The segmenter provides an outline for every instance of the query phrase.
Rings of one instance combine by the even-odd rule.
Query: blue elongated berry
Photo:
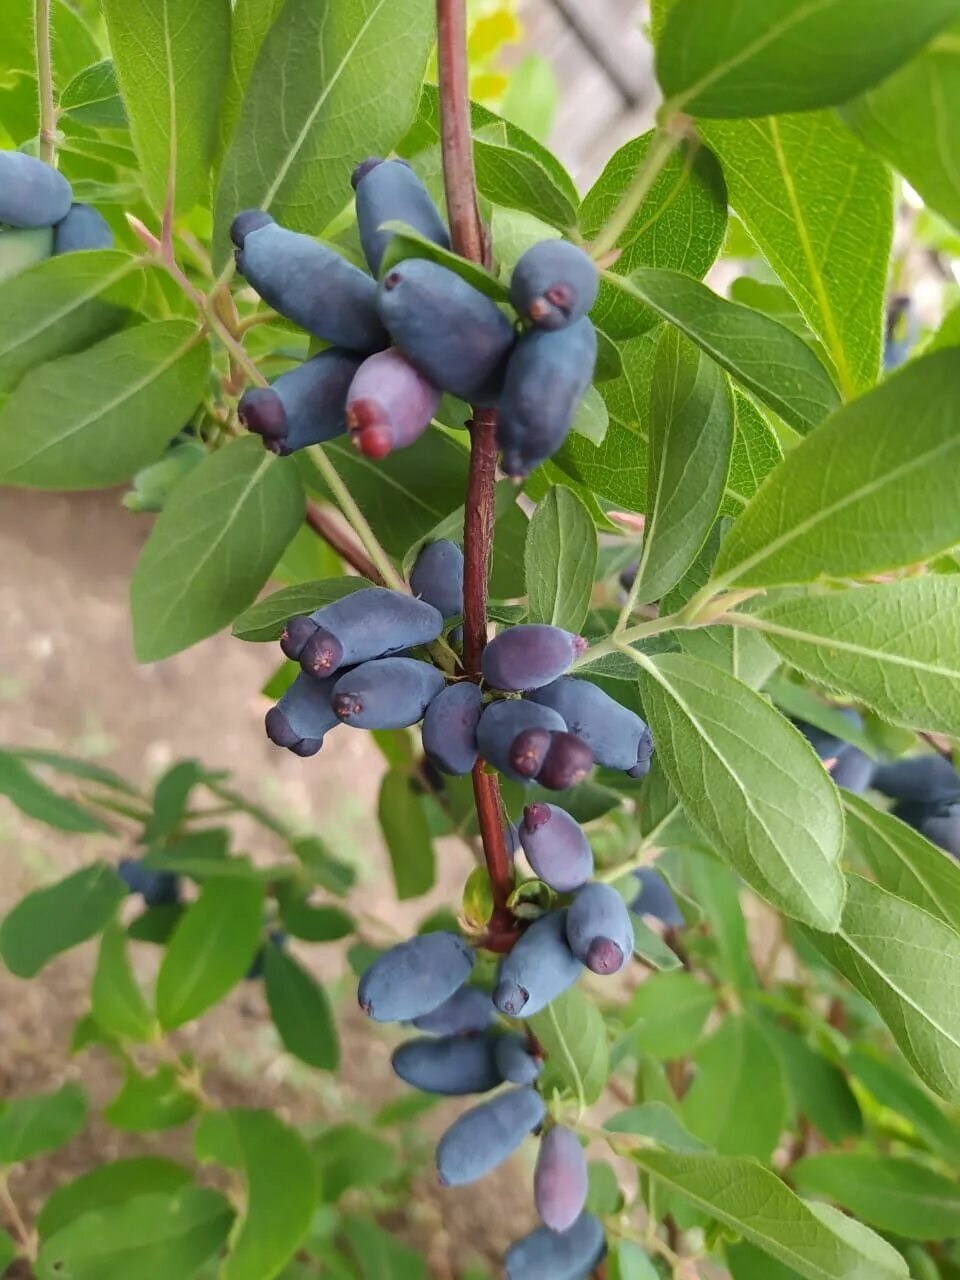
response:
[[[532,1084],[540,1075],[542,1068],[542,1062],[528,1051],[525,1038],[517,1033],[510,1032],[496,1038],[495,1058],[498,1069],[503,1079],[514,1084]]]
[[[16,151],[0,151],[0,222],[16,228],[35,228],[52,226],[62,221],[70,211],[72,200],[72,190],[69,182],[59,172],[35,157]]]
[[[636,763],[629,769],[625,771],[630,778],[642,778],[649,773],[655,745],[652,733],[649,728],[645,726],[638,747]]]
[[[530,926],[500,963],[497,986],[493,995],[493,1002],[501,1012],[511,1017],[529,1017],[538,1012],[577,981],[582,971],[582,965],[570,950],[566,937],[566,910],[557,910],[540,917]]]
[[[541,1124],[546,1113],[542,1097],[531,1087],[518,1087],[502,1093],[490,1100],[465,1112],[441,1137],[437,1150],[437,1166],[441,1184],[448,1186],[461,1186],[476,1181],[501,1163],[519,1147],[527,1135]]]
[[[115,242],[112,230],[103,215],[93,206],[80,203],[74,203],[65,217],[55,226],[53,251],[55,255],[78,251],[104,249],[111,248]]]
[[[496,1014],[489,994],[479,988],[464,985],[434,1010],[413,1020],[414,1027],[425,1033],[448,1036],[487,1030]]]
[[[481,757],[514,781],[523,783],[530,780],[516,771],[511,763],[513,745],[517,737],[526,730],[533,728],[561,731],[567,727],[558,713],[523,699],[513,699],[489,703],[483,710],[477,726],[477,743]]]
[[[630,770],[637,764],[640,745],[647,727],[640,717],[608,695],[603,689],[587,680],[569,676],[562,676],[552,682],[530,692],[529,696],[532,701],[552,708],[561,715],[570,731],[586,744],[598,764],[611,769]]]
[[[960,802],[938,807],[936,812],[922,820],[920,827],[921,832],[928,839],[942,848],[955,858],[960,858]]]
[[[876,764],[863,750],[845,743],[831,772],[834,782],[839,786],[858,794],[862,793],[870,786]]]
[[[433,605],[446,618],[461,614],[463,610],[463,590],[464,560],[463,553],[457,544],[447,538],[425,543],[418,554],[410,576],[411,589],[415,595]]]
[[[686,922],[666,881],[654,867],[642,867],[634,873],[640,887],[640,891],[631,904],[631,908],[636,914],[653,916],[671,927],[682,927]]]
[[[525,778],[536,778],[542,786],[552,790],[564,790],[576,785],[586,777],[594,763],[592,752],[577,736],[565,731],[550,731],[534,727],[520,734],[511,746],[511,766]]]
[[[558,892],[570,892],[586,883],[593,871],[593,854],[585,835],[577,822],[564,809],[549,804],[537,803],[526,806],[520,829],[520,840],[527,858],[536,875]]]
[[[245,391],[238,405],[239,418],[249,430],[261,436],[266,447],[277,455],[286,455],[300,449],[332,439],[344,433],[347,427],[345,406],[348,389],[360,363],[358,355],[330,347],[295,368],[282,374],[268,387],[252,387]]]
[[[379,284],[379,312],[397,347],[431,384],[464,400],[489,403],[497,394],[506,358],[514,342],[513,327],[494,302],[453,272],[426,259],[407,259],[390,270]]]
[[[277,745],[285,748],[302,757],[312,756],[320,750],[325,734],[341,722],[331,706],[331,696],[335,682],[334,678],[318,679],[302,671],[275,705],[266,712],[265,725],[268,738]]]
[[[872,779],[872,787],[894,800],[912,802],[949,802],[960,799],[960,776],[952,764],[942,756],[931,754],[903,759],[877,766]]]
[[[562,239],[549,239],[535,244],[521,256],[514,267],[510,287],[511,302],[520,315],[530,320],[539,328],[546,330],[562,329],[587,315],[596,299],[599,286],[599,277],[593,261],[578,247]]]
[[[439,1037],[421,1037],[405,1042],[396,1049],[391,1059],[394,1072],[409,1085],[424,1092],[453,1096],[488,1092],[503,1081],[495,1062],[495,1037],[483,1034]]]
[[[563,1280],[584,1280],[602,1259],[606,1248],[602,1223],[592,1213],[584,1212],[573,1226],[565,1232],[557,1233],[546,1227],[539,1228],[510,1247],[504,1258],[506,1280]]]
[[[357,728],[378,729],[402,729],[420,721],[430,703],[445,686],[443,674],[431,664],[404,657],[388,657],[364,663],[343,674],[335,682],[331,698],[332,708],[341,721]]]
[[[483,679],[494,688],[507,691],[529,691],[547,685],[556,680],[588,646],[583,637],[547,624],[523,624],[500,631],[485,647],[482,660]]]
[[[434,641],[441,633],[444,624],[440,613],[430,605],[405,594],[384,588],[370,587],[354,592],[316,610],[313,614],[290,619],[281,637],[281,647],[286,656],[299,661],[304,670],[318,676],[331,675],[341,667],[354,665]]]
[[[425,379],[395,347],[370,355],[358,369],[347,394],[346,415],[352,441],[364,455],[373,459],[381,459],[394,450],[412,444],[427,429],[436,413],[441,399],[441,392]]]
[[[481,712],[481,694],[478,686],[467,680],[449,685],[440,691],[428,706],[423,718],[422,735],[423,748],[430,760],[443,772],[453,776],[461,776],[470,772],[478,756],[477,730]]]
[[[124,859],[117,865],[117,874],[126,885],[130,893],[139,893],[147,905],[152,907],[175,904],[179,901],[179,877],[174,873],[145,867],[139,859]]]
[[[588,1190],[588,1169],[583,1148],[577,1136],[572,1130],[556,1125],[546,1132],[541,1139],[534,1177],[534,1194],[537,1210],[544,1224],[556,1233],[571,1229],[584,1209]]]
[[[534,329],[520,337],[508,361],[499,402],[498,440],[502,455],[501,464],[507,475],[522,477],[550,458],[562,445],[571,427],[578,407],[592,380],[597,350],[596,334],[589,319],[585,318],[556,332]]]
[[[627,906],[619,894],[610,885],[596,881],[580,889],[568,910],[567,919],[567,939],[571,949],[586,967],[597,974],[608,975],[618,972],[629,960],[633,952],[634,932]]]
[[[407,163],[401,160],[382,160],[371,158],[357,166],[352,177],[352,184],[356,193],[356,210],[360,240],[371,271],[378,275],[384,252],[393,233],[381,227],[387,221],[402,221],[426,238],[445,248],[451,247],[448,231],[427,189]]]
[[[377,958],[364,973],[359,983],[358,998],[360,1006],[367,1015],[379,1022],[410,1021],[430,1013],[450,997],[468,978],[474,964],[474,955],[469,946],[456,934],[440,931],[419,935],[394,947]]]
[[[377,313],[376,284],[370,277],[312,237],[283,228],[258,209],[238,214],[231,226],[238,270],[268,305],[300,327],[334,345],[367,354],[387,347],[389,340]]]

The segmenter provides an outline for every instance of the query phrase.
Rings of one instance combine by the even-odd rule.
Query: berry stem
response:
[[[466,0],[437,0],[438,64],[441,145],[446,201],[453,249],[466,259],[489,266],[489,243],[479,214],[471,138]],[[464,666],[468,677],[479,682],[481,658],[487,631],[487,587],[493,540],[497,444],[495,412],[477,409],[470,425],[471,450],[464,518]],[[505,845],[503,807],[498,778],[479,762],[473,768],[472,780],[479,827],[494,903],[489,933],[498,950],[508,950],[517,928],[507,903],[514,886],[513,870]]]
[[[360,547],[356,546],[344,533],[330,514],[314,502],[308,502],[306,512],[306,521],[310,528],[320,537],[348,564],[359,573],[377,585],[382,585],[383,579],[373,562]]]
[[[340,476],[333,463],[320,445],[311,445],[307,452],[332,494],[339,508],[359,539],[385,585],[395,590],[405,592],[407,588],[403,580],[396,571],[346,484]]]
[[[39,104],[39,155],[44,162],[52,166],[56,164],[56,109],[54,95],[51,49],[51,0],[36,0],[35,11],[35,33]]]

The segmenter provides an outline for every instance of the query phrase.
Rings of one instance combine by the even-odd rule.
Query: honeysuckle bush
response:
[[[635,958],[617,980],[586,977],[529,1021],[549,1116],[591,1141],[588,1205],[607,1231],[607,1280],[729,1273],[733,1280],[956,1280],[960,1275],[960,868],[876,789],[837,787],[829,770],[852,749],[872,763],[952,751],[960,726],[960,322],[954,312],[906,353],[904,319],[911,267],[892,234],[904,178],[943,262],[960,236],[960,200],[951,176],[960,159],[960,4],[955,0],[780,0],[730,6],[707,0],[654,3],[651,29],[663,102],[655,129],[618,149],[587,193],[525,128],[477,103],[470,112],[477,195],[490,246],[485,265],[444,251],[441,263],[501,302],[514,263],[534,242],[561,235],[584,247],[600,267],[597,374],[564,445],[520,485],[477,475],[490,440],[449,396],[417,442],[373,463],[340,438],[288,458],[272,457],[236,416],[241,393],[312,355],[307,337],[263,306],[234,270],[227,231],[236,212],[256,207],[361,263],[348,179],[367,155],[402,156],[451,212],[472,202],[469,168],[443,175],[441,138],[459,106],[435,19],[457,32],[458,4],[423,0],[103,0],[102,6],[8,0],[0,75],[3,142],[53,163],[112,227],[117,247],[57,255],[8,229],[0,233],[0,483],[35,490],[127,487],[126,505],[157,514],[131,584],[132,643],[141,662],[157,662],[229,626],[240,644],[276,641],[285,623],[344,593],[358,564],[400,588],[426,541],[462,538],[476,510],[493,521],[492,561],[468,532],[465,631],[543,621],[587,637],[576,672],[645,718],[657,747],[645,780],[600,769],[558,799],[587,829],[599,878],[636,900],[636,870],[653,866],[672,891],[634,920]],[[0,927],[0,957],[25,982],[66,949],[97,939],[90,1005],[63,1054],[100,1047],[121,1065],[125,1082],[102,1116],[122,1132],[192,1126],[194,1165],[152,1157],[106,1163],[57,1188],[34,1223],[17,1210],[18,1166],[52,1154],[87,1124],[90,1104],[78,1085],[0,1103],[0,1261],[48,1280],[427,1276],[427,1263],[373,1220],[410,1175],[402,1135],[416,1104],[306,1136],[268,1110],[219,1109],[176,1034],[250,977],[261,981],[282,1048],[315,1072],[340,1072],[336,1001],[309,971],[311,949],[341,943],[349,988],[396,931],[371,926],[338,851],[242,794],[214,767],[182,760],[149,792],[95,763],[12,746],[0,755],[0,790],[30,818],[101,842],[101,859],[21,900]],[[377,731],[386,766],[377,809],[399,899],[417,900],[435,885],[435,840],[454,834],[465,842],[463,895],[421,925],[459,930],[478,948],[477,982],[492,986],[497,953],[558,897],[516,865],[508,886],[474,802],[483,795],[514,821],[532,793],[478,765],[473,783],[427,769],[414,731]],[[235,849],[223,820],[236,811],[264,830],[260,857]],[[531,128],[541,136],[551,94],[534,67],[524,85]],[[388,261],[438,253],[400,226]],[[702,281],[722,254],[736,277],[723,297]],[[156,984],[144,988],[137,953],[162,949]],[[275,700],[296,672],[285,662],[263,691]],[[496,24],[477,43],[488,58]]]

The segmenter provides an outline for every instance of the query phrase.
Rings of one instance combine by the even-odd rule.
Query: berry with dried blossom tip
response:
[[[419,552],[410,575],[410,584],[413,594],[435,606],[446,619],[463,613],[463,593],[464,559],[463,552],[457,544],[447,539],[441,539],[425,543]]]
[[[331,675],[341,667],[354,665],[431,642],[441,634],[444,623],[440,613],[430,605],[403,593],[380,587],[368,587],[351,593],[323,606],[310,615],[293,618],[286,624],[281,639],[281,649],[287,657],[299,661],[305,670],[320,677]]]
[[[588,1169],[583,1148],[577,1136],[572,1130],[556,1125],[545,1133],[541,1139],[534,1175],[534,1194],[537,1210],[544,1224],[554,1232],[564,1232],[571,1228],[584,1210],[588,1191]]]
[[[523,933],[510,952],[501,959],[498,971],[498,983],[493,995],[493,1002],[502,1013],[515,1018],[525,1018],[537,1013],[576,982],[582,972],[582,965],[570,950],[566,937],[566,910],[555,910],[539,918]]]
[[[237,407],[240,420],[251,431],[261,436],[267,449],[282,456],[303,448],[335,438],[346,431],[345,401],[348,389],[360,363],[359,357],[352,353],[331,348],[314,356],[295,368],[282,374],[268,387],[252,387],[245,391]]]
[[[430,760],[443,772],[452,776],[462,776],[470,772],[478,758],[477,729],[482,707],[481,693],[478,686],[468,681],[459,681],[441,690],[428,706],[423,718],[422,735],[423,748]]]
[[[438,1035],[455,1035],[486,1030],[495,1016],[495,1010],[489,994],[477,987],[464,985],[436,1009],[425,1015],[414,1019],[413,1026],[423,1032]]]
[[[381,227],[387,221],[402,221],[428,239],[444,248],[450,248],[448,231],[426,187],[405,161],[371,158],[356,166],[351,179],[356,195],[356,213],[361,244],[371,270],[375,275],[379,273],[382,259],[393,232]]]
[[[564,1280],[584,1280],[602,1259],[606,1250],[603,1226],[599,1219],[585,1211],[569,1230],[559,1233],[542,1226],[508,1248],[504,1261],[506,1280]]]
[[[66,216],[55,227],[53,254],[57,255],[79,251],[113,248],[114,238],[112,229],[101,213],[91,205],[74,203]]]
[[[585,835],[577,822],[566,810],[552,804],[536,803],[525,807],[520,829],[520,840],[526,856],[536,875],[558,892],[571,892],[586,883],[593,871],[593,854]]]
[[[527,1135],[541,1124],[546,1114],[544,1102],[538,1093],[531,1087],[517,1087],[501,1093],[489,1101],[467,1111],[442,1135],[437,1148],[437,1167],[441,1183],[446,1186],[462,1186],[476,1181],[501,1163],[521,1145]]]
[[[346,419],[352,441],[364,455],[373,459],[382,459],[393,450],[411,445],[429,426],[439,406],[441,395],[405,358],[396,348],[389,348],[366,358],[358,369],[346,396]]]
[[[532,321],[536,327],[546,330],[561,329],[587,315],[596,299],[599,286],[599,276],[594,263],[580,248],[563,239],[548,239],[535,244],[521,256],[514,267],[510,287],[511,301],[518,314]]]
[[[591,972],[603,975],[610,975],[620,971],[633,954],[634,930],[626,904],[617,891],[605,883],[595,882],[580,888],[568,910],[567,919],[567,939],[572,951]]]
[[[587,776],[594,764],[594,758],[588,746],[575,734],[568,732],[558,732],[551,735],[551,740],[537,779],[541,786],[553,790],[565,790],[578,784]]]
[[[481,757],[514,781],[524,783],[530,780],[515,771],[511,763],[513,743],[520,734],[531,728],[562,731],[566,726],[559,714],[547,707],[542,707],[523,699],[509,699],[489,703],[482,711],[477,728],[477,743]]]
[[[69,182],[60,172],[37,158],[20,151],[2,150],[0,154],[0,222],[16,228],[33,228],[54,226],[68,216],[72,203],[72,190]]]
[[[259,295],[276,311],[310,333],[334,345],[366,354],[389,346],[389,338],[377,313],[377,285],[370,277],[314,238],[282,227],[260,210],[248,210],[236,216],[230,230],[236,249],[237,268]]]
[[[466,981],[473,967],[474,953],[460,936],[449,932],[440,931],[415,936],[377,957],[360,978],[358,993],[359,1005],[367,1015],[378,1022],[407,1021],[421,1017],[437,1009]]]
[[[445,687],[444,675],[432,664],[405,657],[388,657],[363,663],[338,678],[334,684],[331,700],[332,709],[342,722],[357,728],[372,729],[401,729],[419,722],[430,703]]]
[[[409,361],[435,386],[472,403],[490,403],[496,397],[507,355],[514,343],[514,327],[494,302],[451,271],[426,259],[408,259],[391,268],[379,285],[379,312],[395,343]]]
[[[531,781],[537,777],[546,758],[552,739],[552,731],[541,727],[532,727],[520,733],[514,740],[510,749],[510,764],[512,769],[523,778]]]
[[[277,745],[285,748],[302,757],[312,756],[320,750],[325,734],[340,722],[331,705],[331,695],[335,681],[331,678],[320,680],[302,671],[275,705],[266,712],[265,725],[268,738]]]
[[[487,684],[499,690],[525,692],[551,683],[566,670],[575,659],[585,652],[588,644],[583,637],[548,624],[521,624],[499,632],[484,649],[482,661],[482,675]]]
[[[586,744],[598,764],[608,768],[626,771],[635,767],[639,758],[641,743],[647,727],[640,717],[608,695],[603,689],[587,680],[569,676],[562,677],[529,693],[531,701],[550,707],[563,717],[569,731]]]
[[[424,1092],[454,1096],[487,1092],[503,1082],[495,1060],[495,1037],[484,1034],[416,1038],[401,1045],[394,1051],[391,1061],[395,1074],[409,1085]]]
[[[584,318],[566,328],[554,332],[535,329],[521,336],[508,362],[499,399],[498,437],[502,468],[509,476],[522,477],[550,458],[562,445],[571,427],[579,405],[592,380],[597,350],[596,334],[589,319]]]
[[[503,1079],[514,1084],[531,1084],[541,1075],[542,1063],[527,1050],[525,1037],[513,1032],[509,1032],[497,1038],[495,1052],[496,1064]]]

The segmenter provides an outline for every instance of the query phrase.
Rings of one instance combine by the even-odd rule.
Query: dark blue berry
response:
[[[577,981],[582,971],[582,965],[569,948],[566,937],[566,910],[557,910],[539,918],[527,929],[507,955],[502,958],[498,972],[498,983],[493,995],[494,1003],[501,1012],[511,1017],[529,1017],[538,1012]]]
[[[503,1081],[495,1061],[495,1038],[485,1034],[444,1036],[439,1038],[423,1037],[405,1042],[396,1049],[391,1059],[394,1072],[409,1085],[425,1092],[452,1096],[488,1092]]]
[[[381,161],[367,160],[355,169],[352,181],[356,194],[357,221],[362,246],[371,270],[375,275],[379,273],[382,258],[393,232],[381,228],[387,221],[402,221],[426,238],[446,249],[451,246],[447,229],[426,187],[406,163],[398,160]]]
[[[547,624],[526,624],[508,628],[498,633],[485,647],[482,660],[482,677],[493,688],[509,691],[526,691],[536,689],[555,681],[588,646],[583,637]]]
[[[59,172],[35,157],[16,151],[0,151],[0,223],[19,228],[33,228],[53,226],[67,217],[72,204],[72,190],[70,184]]]
[[[593,854],[585,835],[577,822],[564,810],[551,804],[538,803],[526,806],[520,828],[520,840],[526,856],[536,875],[558,892],[570,892],[585,884],[593,871]]]
[[[376,1021],[411,1021],[435,1010],[463,985],[472,970],[475,956],[469,946],[456,934],[439,931],[419,935],[394,947],[377,958],[364,973],[359,983],[358,1000],[365,1013]]]
[[[513,271],[510,288],[511,302],[519,314],[543,330],[558,330],[586,316],[596,299],[599,286],[598,273],[592,260],[579,247],[561,239],[543,240],[529,249],[518,260]]]
[[[445,619],[461,614],[463,610],[463,590],[464,560],[463,553],[457,544],[447,539],[443,539],[425,543],[419,552],[410,575],[410,583],[412,592],[438,609]]]
[[[441,690],[428,707],[423,718],[422,741],[424,750],[437,768],[452,776],[461,776],[470,772],[477,759],[477,731],[481,710],[481,695],[478,686],[468,681],[460,681]]]
[[[347,427],[345,406],[348,389],[360,363],[359,356],[331,347],[280,376],[268,387],[251,387],[242,395],[238,408],[239,418],[249,430],[261,436],[266,447],[281,456],[332,439],[344,433]]]
[[[461,1186],[476,1181],[501,1163],[520,1146],[527,1135],[541,1124],[545,1116],[545,1106],[539,1094],[531,1087],[518,1087],[499,1094],[488,1102],[468,1110],[442,1135],[437,1150],[437,1166],[441,1184],[448,1186]]]
[[[78,251],[108,249],[114,245],[114,235],[107,221],[97,209],[90,205],[75,203],[71,207],[66,217],[55,226],[53,254],[57,255]]]
[[[444,625],[440,613],[430,605],[403,593],[376,586],[354,592],[316,610],[312,615],[290,619],[281,638],[281,647],[286,656],[299,661],[305,670],[320,677],[331,675],[341,667],[354,665],[431,642],[441,634]]]
[[[444,687],[444,678],[441,672],[431,664],[404,657],[389,657],[365,662],[339,677],[335,682],[331,698],[332,708],[341,721],[357,728],[378,729],[397,729],[407,727],[418,722],[432,701]]]
[[[598,686],[588,681],[574,677],[564,676],[529,693],[531,701],[550,707],[562,716],[569,730],[587,745],[598,765],[617,770],[631,770],[637,763],[641,743],[647,727],[642,719],[631,710],[621,705]]]
[[[481,757],[513,780],[522,783],[530,780],[514,770],[511,762],[514,742],[521,733],[532,728],[561,731],[567,727],[558,713],[523,699],[509,699],[489,703],[483,710],[477,726],[477,743]]]
[[[602,882],[595,882],[581,888],[567,911],[567,939],[572,951],[585,966],[597,974],[608,975],[618,972],[629,960],[633,952],[634,932],[627,906],[615,889]]]
[[[321,748],[325,734],[340,722],[331,705],[331,699],[335,678],[318,679],[302,671],[283,695],[277,704],[266,713],[265,724],[267,735],[273,743],[304,757],[315,755]]]

